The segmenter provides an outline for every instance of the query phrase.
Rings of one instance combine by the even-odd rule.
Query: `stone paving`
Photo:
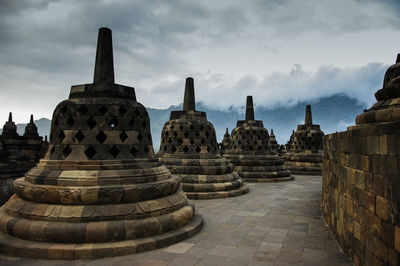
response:
[[[203,230],[195,236],[182,242],[166,248],[125,256],[86,261],[51,261],[22,258],[16,258],[0,256],[0,265],[116,265],[120,266],[127,265],[279,265],[352,265],[349,259],[340,249],[333,235],[326,226],[321,216],[321,176],[295,176],[296,180],[288,182],[250,184],[250,193],[237,197],[223,199],[194,201],[198,211],[203,215],[205,223]]]

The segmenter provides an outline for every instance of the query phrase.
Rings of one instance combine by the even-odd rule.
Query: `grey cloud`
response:
[[[232,76],[228,73],[212,69],[208,72],[204,69],[195,67],[198,63],[187,54],[198,49],[218,49],[252,40],[268,44],[262,47],[277,47],[276,39],[286,43],[287,36],[294,37],[311,32],[326,34],[339,34],[381,28],[394,28],[399,19],[399,4],[395,1],[385,0],[381,2],[369,0],[364,4],[356,0],[319,1],[301,0],[269,1],[253,0],[246,3],[235,1],[138,0],[134,1],[77,1],[23,0],[19,1],[3,0],[0,4],[0,59],[1,98],[23,109],[20,98],[28,100],[34,96],[47,100],[46,108],[53,106],[68,94],[68,87],[73,84],[90,82],[93,72],[97,29],[102,26],[108,26],[114,31],[116,82],[137,87],[138,95],[149,106],[164,107],[181,102],[184,75],[193,75],[199,89],[197,96],[217,108],[227,108],[231,105],[238,107],[242,105],[242,98],[248,94],[258,95],[262,105],[294,103],[308,97],[314,98],[345,91],[362,102],[371,102],[370,96],[377,88],[377,80],[382,80],[383,65],[369,65],[362,68],[343,69],[332,66],[322,67],[315,72],[307,72],[297,65],[290,73],[282,72],[269,73],[262,78],[255,76],[244,68],[243,74]],[[246,47],[239,51],[244,54],[254,52]],[[163,93],[162,98],[155,99],[153,93]],[[201,58],[203,64],[207,64],[208,58]],[[23,97],[15,94],[25,92]]]
[[[226,110],[231,105],[239,109],[242,105],[246,95],[253,95],[255,99],[255,104],[261,106],[271,108],[284,105],[294,105],[302,101],[312,101],[324,97],[328,97],[337,94],[345,94],[363,104],[369,106],[376,101],[373,96],[376,91],[381,88],[384,74],[388,66],[380,63],[371,63],[361,67],[348,67],[342,68],[330,65],[320,67],[316,72],[304,71],[300,65],[295,65],[290,72],[286,73],[282,72],[276,72],[266,75],[260,79],[250,76],[246,76],[233,82],[220,77],[216,78],[211,74],[200,76],[198,82],[197,98],[202,100],[207,106]]]
[[[323,0],[318,1],[310,0],[296,0],[272,1],[254,0],[253,11],[256,23],[260,23],[266,27],[272,27],[274,33],[274,37],[281,38],[285,36],[292,38],[296,36],[313,32],[320,32],[328,35],[333,34],[337,35],[349,32],[361,31],[369,29],[390,28],[396,28],[400,20],[399,15],[400,5],[393,0],[379,1],[370,0],[366,1],[355,0],[351,1],[347,0],[335,0],[337,1]]]

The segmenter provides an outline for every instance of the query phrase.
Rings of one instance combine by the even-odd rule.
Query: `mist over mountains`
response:
[[[255,119],[263,121],[264,125],[269,131],[273,128],[279,144],[285,144],[289,138],[293,129],[296,130],[298,124],[304,123],[305,109],[306,104],[312,104],[312,109],[313,123],[320,125],[325,134],[346,130],[347,126],[355,124],[355,117],[368,107],[356,100],[344,95],[335,95],[333,96],[307,102],[301,102],[292,106],[281,106],[270,109],[263,107],[257,107],[257,98],[254,99],[255,107]],[[231,107],[224,111],[211,109],[205,106],[201,101],[196,104],[196,110],[207,112],[207,120],[213,123],[217,134],[217,141],[221,142],[227,126],[230,133],[236,125],[236,120],[243,120],[245,115],[245,108],[237,109]],[[182,110],[182,104],[176,106],[171,106],[166,109],[147,108],[150,118],[154,149],[158,151],[160,145],[161,133],[164,123],[169,120],[171,110]],[[51,120],[44,118],[35,121],[41,136],[49,135],[51,124]],[[26,124],[17,124],[17,130],[20,135],[23,135]]]

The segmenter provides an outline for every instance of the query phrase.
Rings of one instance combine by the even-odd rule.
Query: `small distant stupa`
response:
[[[223,137],[223,139],[221,143],[219,144],[220,148],[220,153],[223,154],[224,154],[227,149],[229,148],[230,144],[230,135],[227,127],[226,130],[226,131]]]
[[[294,131],[293,129],[290,137],[288,141],[285,145],[286,151],[289,151],[291,147],[293,141]]]
[[[322,139],[324,134],[321,130],[319,125],[313,124],[312,120],[311,105],[306,105],[305,124],[301,125],[298,125],[297,129],[294,133],[290,145],[290,150],[286,153],[284,155],[285,164],[290,171],[294,174],[315,175],[322,175]]]
[[[224,156],[230,160],[235,165],[235,169],[244,180],[248,182],[271,182],[293,180],[293,178],[284,165],[284,161],[275,154],[272,151],[269,146],[269,135],[267,129],[264,129],[263,122],[259,120],[255,120],[254,115],[253,101],[252,96],[248,96],[246,104],[246,119],[238,121],[236,128],[232,131],[229,149],[225,152]]]
[[[186,83],[183,110],[171,112],[170,120],[165,123],[162,131],[160,151],[158,155],[163,163],[171,170],[172,174],[181,177],[183,191],[187,193],[188,198],[193,199],[207,199],[222,198],[241,195],[246,193],[250,190],[247,185],[243,185],[243,181],[236,172],[233,172],[233,165],[225,158],[221,156],[219,151],[214,127],[207,119],[205,112],[195,110],[194,84],[192,78],[187,78]]]
[[[17,128],[12,119],[12,114],[10,111],[8,121],[4,124],[2,133],[0,136],[0,205],[7,201],[13,193],[13,181],[17,178],[21,177],[34,166],[44,155],[48,147],[47,135],[43,141],[43,137],[40,137],[33,119],[33,114],[30,118],[30,122],[26,126],[24,135],[20,136],[17,132]]]
[[[278,144],[272,128],[271,127],[271,132],[269,136],[269,147],[272,151],[273,152],[277,154],[281,153],[280,152],[280,145]]]

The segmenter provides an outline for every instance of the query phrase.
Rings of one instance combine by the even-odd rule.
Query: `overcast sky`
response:
[[[31,113],[37,118],[44,117],[51,118],[55,106],[68,96],[71,85],[92,82],[98,28],[104,26],[113,30],[114,62],[117,83],[135,87],[138,101],[149,107],[164,108],[182,102],[185,77],[191,76],[195,79],[196,99],[219,109],[225,109],[231,106],[238,107],[244,104],[246,95],[253,95],[255,105],[269,107],[344,93],[368,105],[374,102],[373,93],[381,87],[384,72],[389,65],[393,64],[400,49],[400,0],[302,0],[192,1],[184,0],[92,1],[0,0],[0,121],[5,121],[11,110],[17,122],[27,122]]]

